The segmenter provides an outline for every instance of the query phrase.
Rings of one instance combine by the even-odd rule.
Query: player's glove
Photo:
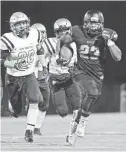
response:
[[[102,36],[107,43],[108,43],[109,40],[111,40],[115,42],[117,40],[118,36],[118,35],[114,30],[106,28],[104,28],[104,30],[102,32]]]
[[[102,36],[106,42],[109,42],[107,41],[111,39],[111,36],[109,32],[109,31],[104,30],[102,33]]]
[[[59,58],[56,60],[57,64],[62,64],[63,61]]]

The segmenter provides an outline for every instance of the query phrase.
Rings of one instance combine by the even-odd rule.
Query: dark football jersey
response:
[[[83,28],[84,27],[78,26],[73,26],[72,29],[72,36],[73,40],[76,44],[77,46],[78,60],[77,65],[78,69],[83,70],[84,73],[88,74],[94,78],[96,80],[98,80],[103,79],[104,75],[103,76],[104,66],[107,50],[107,46],[104,39],[103,38],[100,34],[98,36],[91,38],[87,37]]]

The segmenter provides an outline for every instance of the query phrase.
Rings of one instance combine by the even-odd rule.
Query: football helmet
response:
[[[87,35],[92,37],[100,34],[102,31],[104,27],[104,17],[102,13],[102,12],[95,10],[89,10],[89,12],[88,10],[84,16],[84,23],[83,27],[85,32],[86,32]]]
[[[57,38],[60,38],[62,35],[67,34],[71,34],[71,27],[72,27],[71,23],[68,19],[64,18],[59,18],[61,19],[56,20],[54,24],[54,32]]]
[[[15,12],[15,14],[14,12],[10,18],[9,22],[10,26],[10,28],[14,34],[20,37],[24,37],[22,36],[26,34],[29,32],[30,26],[30,20],[27,16],[27,15],[21,12]]]
[[[43,24],[39,23],[36,23],[31,26],[31,27],[40,31],[41,31],[43,38],[43,39],[47,38],[47,33],[46,28]]]

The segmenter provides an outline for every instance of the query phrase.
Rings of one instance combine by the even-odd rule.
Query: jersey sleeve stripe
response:
[[[37,29],[38,33],[38,43],[41,43],[42,41],[42,33],[38,30]]]
[[[10,44],[12,49],[14,48],[14,46],[12,42],[4,35],[3,38],[5,38],[8,43]]]
[[[7,41],[4,41],[1,37],[1,41],[5,44],[9,51],[13,51],[12,50],[6,42]]]
[[[40,42],[40,31],[38,30],[37,29],[38,33],[38,42]]]
[[[53,53],[55,53],[55,50],[52,44],[51,45],[51,41],[52,40],[48,39],[47,40],[50,45],[52,49]]]
[[[44,42],[50,54],[52,55],[52,53],[45,39]]]

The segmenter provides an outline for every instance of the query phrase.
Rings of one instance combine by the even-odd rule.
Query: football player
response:
[[[104,17],[102,13],[102,12],[95,10],[88,10],[84,16],[84,24],[81,26],[73,26],[72,29],[72,38],[74,42],[75,42],[77,46],[78,60],[75,70],[75,77],[74,77],[76,82],[80,88],[81,92],[82,103],[80,111],[76,120],[77,124],[75,125],[79,124],[77,128],[76,133],[78,136],[84,137],[85,129],[87,125],[88,118],[96,102],[101,94],[101,92],[104,76],[104,66],[106,58],[106,54],[109,52],[114,60],[116,61],[120,61],[121,59],[121,51],[115,43],[117,39],[118,35],[117,34],[114,30],[108,28],[104,28]]]
[[[81,102],[80,94],[79,90],[74,82],[73,83],[72,76],[72,70],[74,66],[74,63],[77,62],[77,58],[76,45],[77,44],[73,43],[63,46],[65,45],[59,45],[60,40],[64,34],[66,34],[70,35],[71,33],[71,23],[68,19],[64,18],[59,18],[61,19],[56,20],[54,24],[54,29],[55,37],[51,38],[45,39],[42,46],[43,46],[45,52],[49,52],[51,54],[51,58],[49,64],[50,82],[50,86],[52,98],[57,112],[61,117],[65,117],[68,113],[68,108],[66,100],[66,98],[68,99],[71,105],[73,112],[73,117],[70,123],[69,131],[69,135],[68,135],[66,140],[66,144],[72,145],[74,136],[72,136],[73,132],[73,124],[77,115],[78,109],[80,108]]]
[[[23,94],[25,94],[29,102],[29,109],[27,115],[27,123],[25,135],[25,140],[28,142],[33,142],[33,131],[36,123],[38,111],[38,103],[39,101],[43,102],[43,98],[40,92],[39,86],[34,73],[36,61],[36,54],[37,54],[44,71],[47,72],[45,59],[44,54],[44,52],[40,44],[40,42],[42,38],[41,32],[35,29],[31,28],[30,27],[30,20],[27,16],[27,15],[21,12],[17,12],[13,13],[9,20],[10,28],[12,32],[6,33],[1,37],[1,52],[3,59],[2,57],[1,64],[2,64],[7,68],[8,80],[7,86],[8,88],[9,95],[9,99],[13,112],[14,117],[18,117],[22,109],[22,102],[20,101],[22,93]]]
[[[45,73],[43,73],[43,70],[41,65],[37,57],[36,66],[35,73],[37,80],[39,84],[39,87],[43,97],[43,101],[44,99],[43,103],[39,102],[39,110],[36,124],[35,125],[34,134],[41,135],[42,135],[40,129],[44,121],[46,113],[48,109],[49,105],[50,94],[50,90],[48,81],[49,77],[49,74],[45,75]],[[42,40],[41,44],[47,37],[46,27],[42,24],[38,23],[36,23],[31,26],[31,27],[38,30],[42,33]],[[48,64],[48,56],[49,58],[48,54],[45,54],[46,60]]]

